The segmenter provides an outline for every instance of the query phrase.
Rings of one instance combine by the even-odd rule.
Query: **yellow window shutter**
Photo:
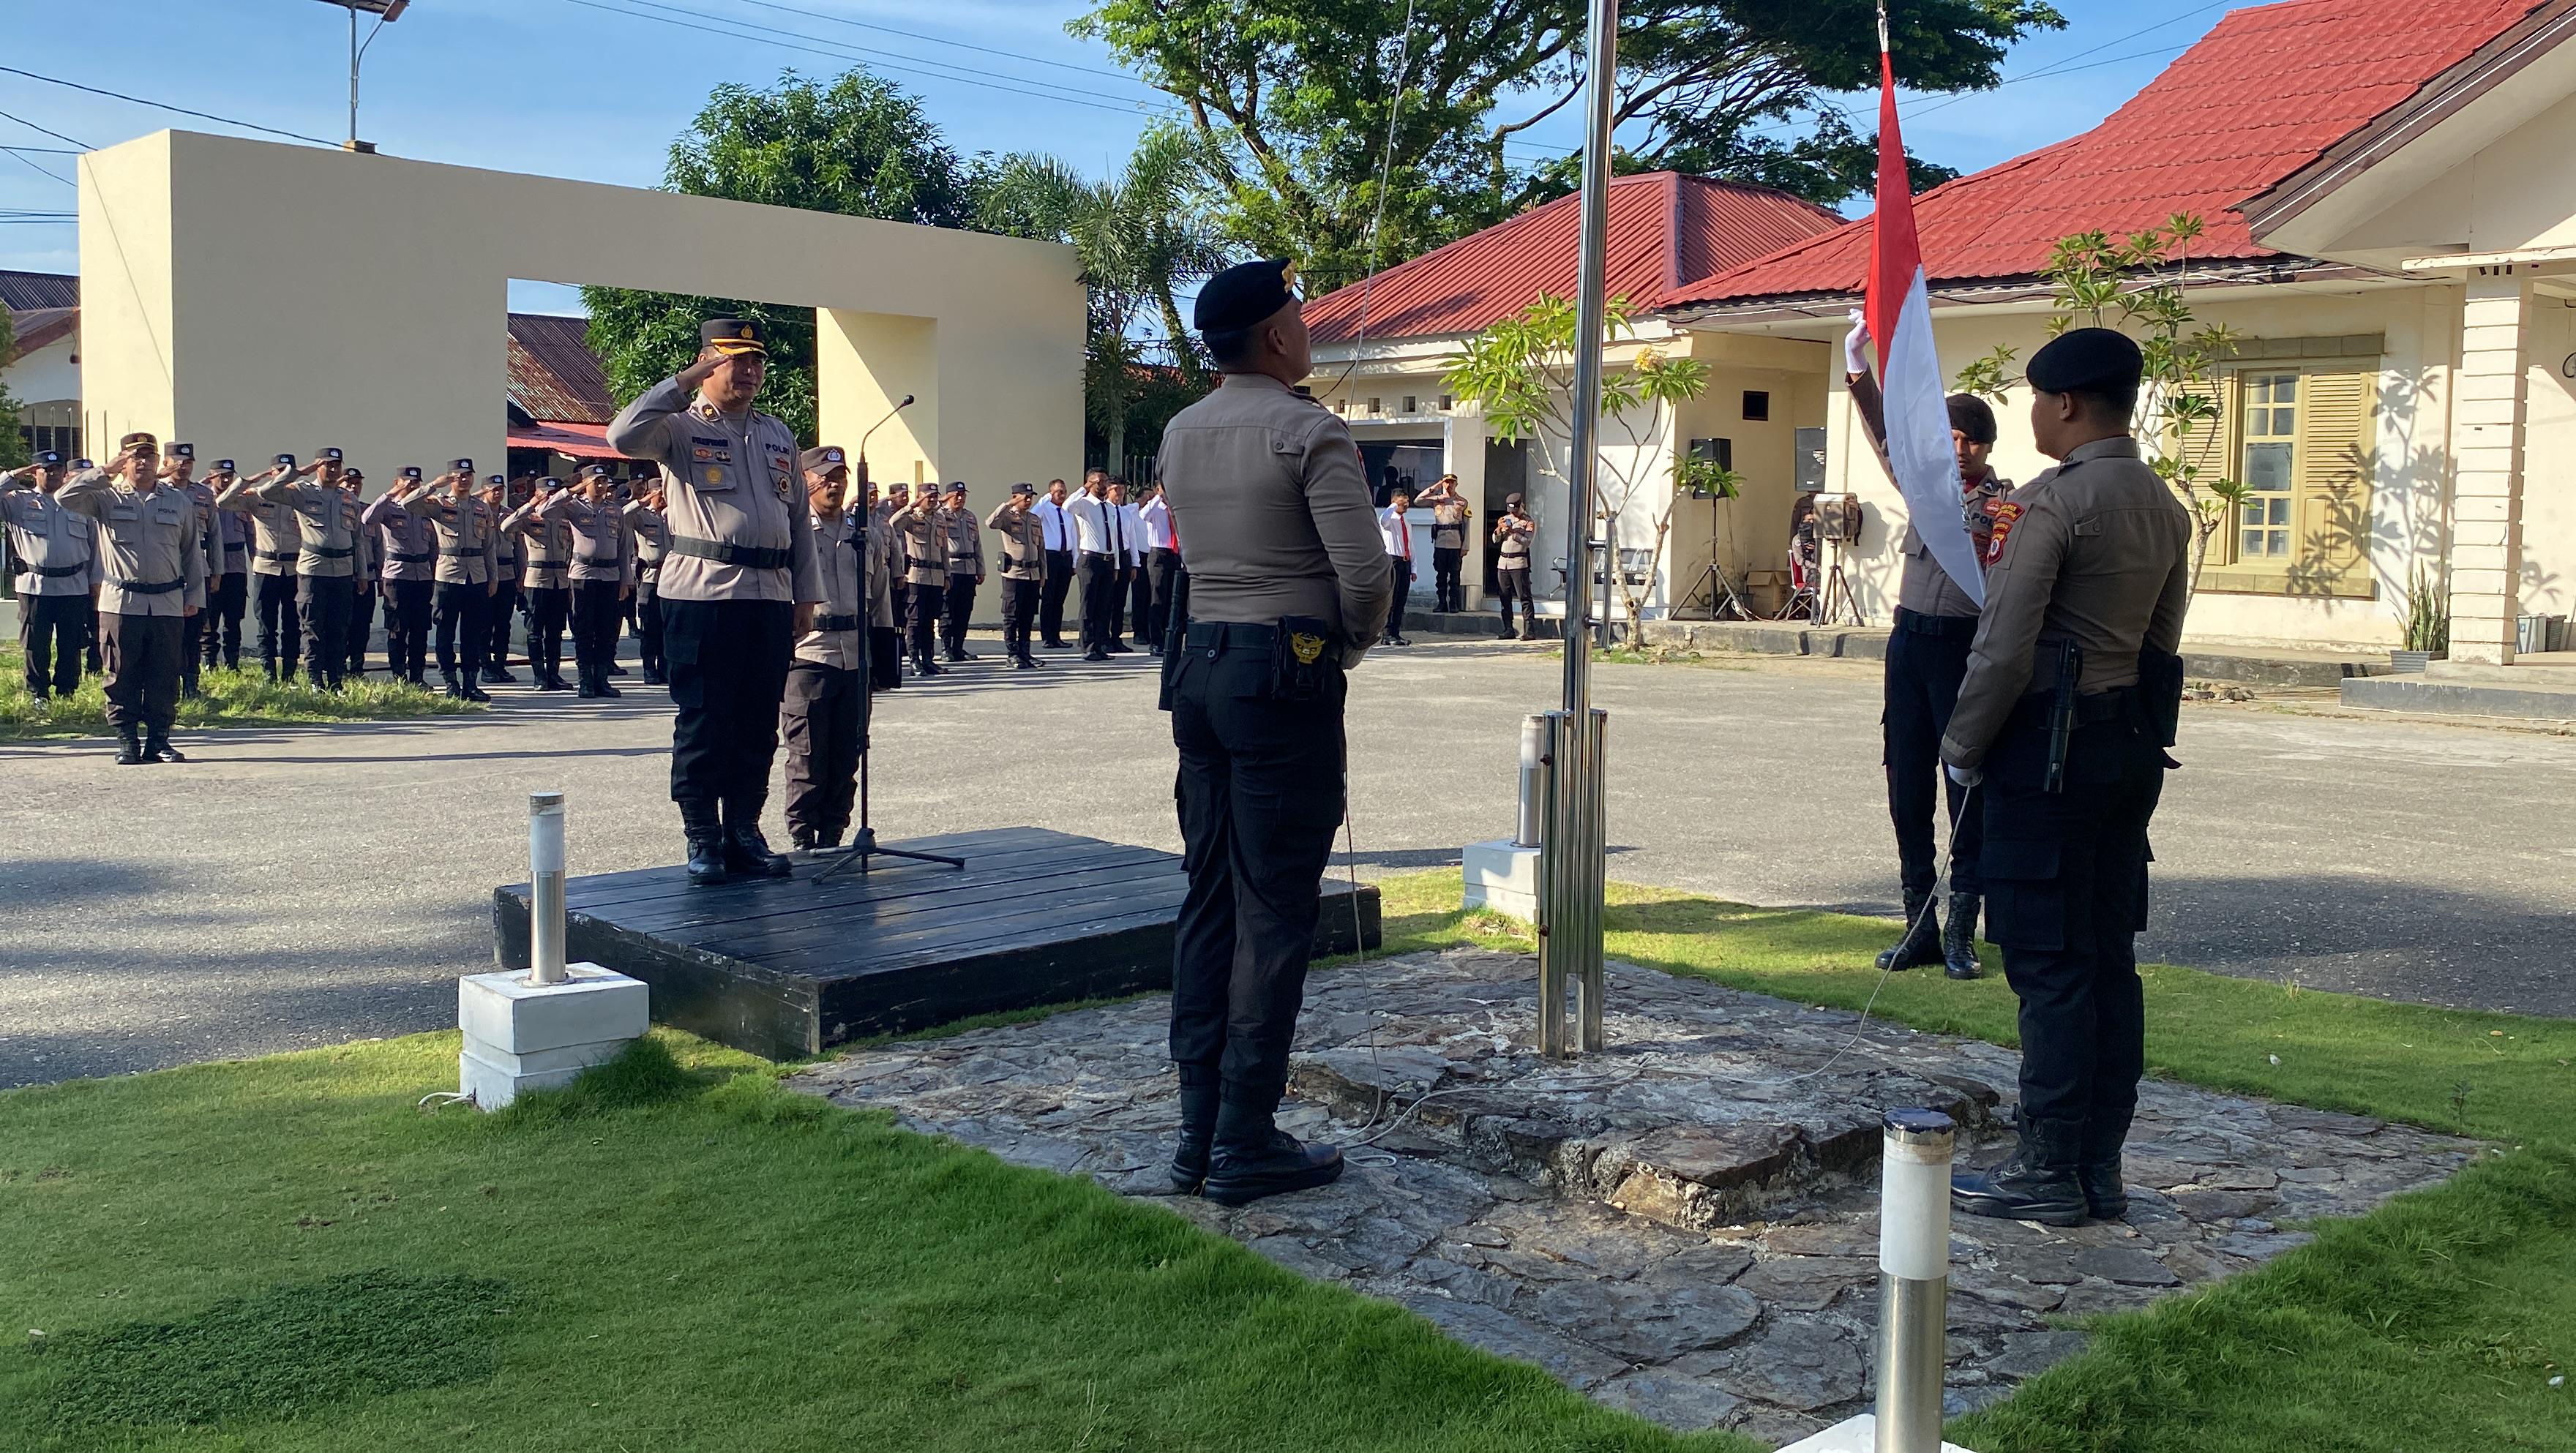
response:
[[[2340,370],[2307,372],[2301,380],[2306,396],[2300,412],[2296,476],[2296,538],[2291,587],[2293,594],[2370,595],[2368,552],[2375,457],[2376,370]]]

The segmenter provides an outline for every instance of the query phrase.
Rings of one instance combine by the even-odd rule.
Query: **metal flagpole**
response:
[[[1564,706],[1548,716],[1549,727],[1541,779],[1544,790],[1539,937],[1539,1048],[1549,1056],[1567,1055],[1564,994],[1571,984],[1578,998],[1578,1048],[1587,1051],[1603,1048],[1602,904],[1604,880],[1602,713],[1592,707],[1590,694],[1589,539],[1595,494],[1604,320],[1604,256],[1615,95],[1618,0],[1592,0],[1589,20],[1585,147],[1582,176],[1573,395],[1570,404]]]

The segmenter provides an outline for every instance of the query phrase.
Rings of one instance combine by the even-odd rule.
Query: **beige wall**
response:
[[[869,456],[889,478],[923,473],[990,486],[1065,474],[1080,459],[1083,303],[1073,252],[1057,245],[711,199],[188,133],[163,132],[83,157],[80,169],[85,411],[105,437],[138,428],[193,439],[203,457],[254,458],[336,444],[373,472],[465,454],[496,464],[503,457],[506,282],[517,278],[750,298],[818,308],[822,432],[847,447],[906,391],[921,401],[871,442]]]

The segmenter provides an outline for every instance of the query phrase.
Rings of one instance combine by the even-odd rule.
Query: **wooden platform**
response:
[[[1031,827],[897,841],[889,845],[964,857],[965,870],[880,857],[865,874],[853,869],[817,885],[821,865],[798,862],[797,877],[693,889],[679,866],[570,879],[566,954],[649,982],[654,1019],[773,1059],[798,1058],[846,1040],[914,1030],[978,1014],[1169,987],[1174,924],[1186,885],[1179,856]],[[1380,943],[1380,899],[1374,885],[1360,884],[1355,925],[1350,883],[1327,879],[1316,953],[1347,953]],[[528,965],[527,884],[495,890],[496,959],[504,969]]]

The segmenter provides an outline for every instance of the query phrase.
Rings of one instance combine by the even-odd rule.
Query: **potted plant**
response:
[[[2391,652],[2391,670],[2398,674],[2422,674],[2431,660],[2446,659],[2450,624],[2446,593],[2440,590],[2426,568],[2419,563],[2410,572],[2402,648]]]

